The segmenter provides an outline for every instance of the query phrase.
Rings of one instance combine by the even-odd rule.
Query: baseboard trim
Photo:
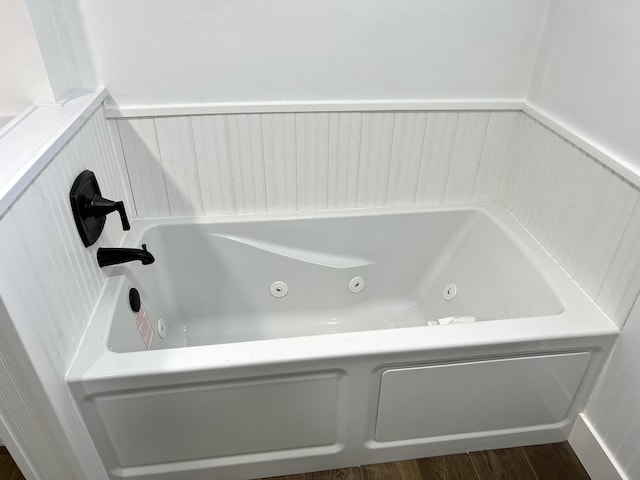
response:
[[[617,463],[613,456],[595,430],[583,412],[578,417],[575,423],[569,438],[569,442],[576,454],[587,471],[592,480],[630,480]]]

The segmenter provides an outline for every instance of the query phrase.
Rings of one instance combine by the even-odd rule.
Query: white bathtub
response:
[[[66,379],[111,478],[159,479],[252,478],[480,449],[565,440],[619,331],[501,206],[487,203],[423,211],[382,210],[310,215],[137,221],[126,238],[126,246],[146,243],[157,262],[114,267]],[[154,327],[161,318],[168,328],[164,339],[155,331],[150,352],[145,348],[127,299],[130,287],[137,288]],[[289,293],[277,299],[269,289],[274,282],[285,282]],[[363,289],[355,294],[348,285],[356,278]],[[458,293],[451,299],[443,298],[453,283]],[[452,318],[472,323],[447,324]]]

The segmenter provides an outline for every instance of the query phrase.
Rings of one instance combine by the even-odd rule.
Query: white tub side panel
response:
[[[96,397],[89,400],[105,433],[104,440],[97,439],[104,452],[113,450],[115,457],[106,461],[121,467],[170,463],[176,461],[205,459],[318,447],[325,447],[325,453],[331,453],[340,448],[337,444],[342,441],[344,427],[339,421],[344,413],[340,412],[343,394],[340,380],[343,375],[339,372],[321,372],[307,375],[279,376],[242,380],[140,390]]]
[[[285,114],[215,115],[130,119],[118,119],[115,142],[122,145],[136,208],[140,218],[194,215],[217,213],[240,214],[329,210],[377,206],[425,205],[474,200],[499,200],[502,184],[515,134],[515,123],[519,113],[506,111],[476,112],[457,111],[456,112],[330,112]]]
[[[549,252],[567,272],[618,325],[623,325],[640,290],[640,251],[635,248],[640,230],[640,193],[638,189],[605,166],[530,117],[523,114],[512,156],[511,166],[505,181],[503,203]]]
[[[375,439],[384,442],[462,434],[469,435],[480,432],[518,429],[535,426],[561,423],[565,420],[590,358],[590,353],[571,354],[485,361],[387,370],[382,374]]]

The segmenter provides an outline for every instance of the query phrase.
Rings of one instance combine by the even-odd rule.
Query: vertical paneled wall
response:
[[[503,199],[505,205],[549,252],[568,273],[618,325],[623,325],[640,290],[640,251],[637,247],[640,237],[640,194],[637,188],[602,164],[530,117],[522,113],[509,172],[506,178]]]
[[[116,143],[121,144],[137,213],[140,218],[221,214],[242,214],[347,209],[368,207],[426,205],[477,200],[501,201],[609,316],[622,325],[640,289],[640,252],[632,247],[640,234],[640,210],[638,189],[584,152],[522,112],[502,111],[436,111],[432,112],[346,112],[208,115],[111,120]]]
[[[472,200],[498,200],[520,113],[507,111],[462,111],[458,112],[358,112],[208,115],[197,116],[117,119],[117,141],[121,142],[137,212],[141,218],[151,217],[310,211],[385,206],[434,204]]]
[[[69,202],[69,190],[76,176],[85,168],[95,171],[104,197],[124,200],[129,213],[134,213],[126,178],[126,168],[109,132],[103,108],[96,111],[0,218],[0,263],[3,273],[0,277],[0,291],[6,312],[29,357],[24,363],[25,370],[39,378],[25,385],[32,378],[23,375],[17,378],[25,407],[18,412],[29,411],[31,417],[22,422],[14,420],[13,425],[23,425],[31,429],[28,437],[22,434],[25,448],[30,458],[46,461],[47,469],[40,464],[32,464],[43,479],[83,478],[86,472],[74,471],[81,466],[69,462],[70,450],[87,461],[85,467],[97,469],[91,471],[91,478],[107,478],[99,469],[99,460],[65,383],[64,376],[101,292],[106,277],[96,263],[96,251],[99,246],[119,246],[124,236],[118,218],[108,218],[105,230],[97,244],[87,249],[83,246],[75,227]],[[57,436],[59,441],[51,442]]]
[[[84,169],[93,170],[100,184],[103,196],[117,200],[124,199],[129,212],[134,210],[127,191],[126,173],[109,133],[103,110],[99,109],[47,166],[29,187],[0,219],[0,259],[6,274],[0,276],[0,286],[7,309],[16,324],[22,323],[40,336],[43,345],[50,345],[46,352],[62,377],[88,322],[105,280],[103,273],[97,265],[95,256],[98,246],[119,246],[123,235],[118,218],[108,217],[105,231],[97,244],[87,249],[83,245],[76,230],[69,203],[69,190],[76,176]]]
[[[475,200],[501,201],[613,320],[622,326],[640,289],[640,250],[633,248],[640,235],[640,193],[638,189],[595,159],[522,112],[504,111],[432,111],[428,112],[355,112],[210,115],[124,119],[112,120],[116,143],[121,143],[138,217],[151,217],[308,211],[407,205],[427,205]]]

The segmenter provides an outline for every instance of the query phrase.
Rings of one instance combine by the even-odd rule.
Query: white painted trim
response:
[[[239,102],[200,104],[144,105],[125,106],[106,105],[106,117],[111,118],[124,118],[147,117],[203,115],[222,114],[257,113],[329,112],[378,111],[444,111],[467,110],[523,110],[523,103],[522,99],[458,100],[401,100],[314,101],[306,102],[289,101],[277,102]]]
[[[629,480],[626,475],[593,427],[584,413],[581,413],[578,417],[569,438],[569,442],[576,454],[587,471],[592,480]]]
[[[0,217],[5,212],[67,142],[72,137],[107,96],[106,89],[97,89],[93,90],[78,90],[59,104],[37,105],[32,106],[5,126],[0,133],[0,206]]]
[[[535,107],[525,101],[523,111],[532,118],[550,129],[570,142],[637,187],[640,187],[640,172],[629,165],[626,162],[590,140],[586,137],[572,130],[570,126],[557,119],[552,115]]]

